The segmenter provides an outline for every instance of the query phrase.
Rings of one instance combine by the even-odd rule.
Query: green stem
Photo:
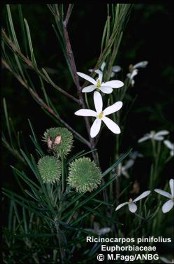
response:
[[[157,146],[155,141],[156,140],[152,139],[152,147],[153,159],[153,163],[151,167],[151,172],[150,183],[149,185],[151,189],[154,187],[154,183],[156,185],[157,178],[159,174],[160,169],[160,165],[159,161],[161,148],[161,142],[157,142]]]
[[[64,193],[66,186],[65,187],[66,183],[65,168],[65,159],[63,153],[61,153],[62,169],[61,167],[62,171],[62,195]]]
[[[65,250],[62,244],[61,235],[61,231],[59,227],[59,224],[57,223],[55,223],[56,230],[56,234],[58,241],[60,254],[61,262],[62,264],[66,263],[64,262],[65,258]]]

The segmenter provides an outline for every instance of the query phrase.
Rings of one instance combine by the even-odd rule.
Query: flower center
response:
[[[99,89],[101,86],[101,82],[99,78],[97,81],[96,87]]]
[[[155,139],[155,133],[156,135],[155,131],[151,131],[150,133],[150,137],[151,139]]]
[[[104,115],[104,113],[102,112],[100,113],[96,116],[100,119],[102,119]]]
[[[133,201],[130,197],[129,202],[130,203]]]

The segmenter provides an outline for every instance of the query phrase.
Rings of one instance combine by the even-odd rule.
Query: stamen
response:
[[[100,119],[102,119],[104,115],[102,111],[101,113],[99,113],[97,117]]]
[[[97,81],[96,87],[99,88],[101,87],[101,82],[99,78]]]

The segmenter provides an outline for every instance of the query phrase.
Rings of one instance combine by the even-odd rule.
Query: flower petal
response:
[[[102,82],[103,74],[101,70],[95,70],[95,74],[96,72],[98,74],[98,78],[96,78],[100,80],[100,82]]]
[[[77,76],[78,75],[86,80],[88,80],[90,82],[95,85],[96,83],[96,82],[93,78],[86,74],[79,72],[77,72]]]
[[[132,79],[131,81],[130,79],[131,86],[133,87],[135,83],[136,82]]]
[[[173,262],[173,261],[168,259],[164,257],[160,257],[160,259],[163,263],[167,263],[167,264],[171,263],[172,264]]]
[[[138,74],[138,70],[137,69],[133,69],[133,71],[132,72],[127,74],[127,77],[131,80],[133,84],[135,83],[133,79],[135,75],[136,76]]]
[[[170,179],[169,183],[171,191],[172,197],[174,197],[174,179]]]
[[[101,70],[103,71],[106,65],[106,64],[105,60],[100,67]]]
[[[121,101],[119,101],[110,106],[105,109],[103,110],[105,111],[103,111],[105,115],[108,115],[113,113],[121,109],[121,108],[123,104]]]
[[[158,132],[154,135],[156,136],[159,137],[157,136],[162,136],[170,134],[168,133],[170,132],[166,130],[162,130]]]
[[[103,228],[102,228],[97,231],[97,233],[99,236],[104,235],[110,232],[111,230],[111,228],[107,227]]]
[[[130,212],[135,213],[137,209],[137,205],[133,202],[130,202],[128,205],[129,211],[132,211]]]
[[[92,126],[91,125],[90,134],[91,138],[93,138],[99,133],[101,125],[101,119],[99,119],[97,118],[94,122]]]
[[[170,151],[170,155],[173,156],[174,156],[174,148]]]
[[[101,71],[103,71],[106,65],[106,64],[105,60],[101,65],[100,67]]]
[[[111,94],[113,90],[111,87],[103,86],[103,84],[100,88],[101,91],[106,94]]]
[[[92,116],[96,117],[97,113],[95,111],[88,109],[81,109],[77,111],[73,114],[80,116]]]
[[[119,210],[120,208],[127,204],[129,204],[129,202],[125,202],[121,204],[116,207],[115,211]]]
[[[137,69],[133,69],[132,73],[131,74],[131,79],[135,78],[133,77],[136,76],[138,74],[138,70]]]
[[[149,61],[144,61],[140,62],[134,65],[133,68],[145,68],[147,66],[148,62]]]
[[[153,139],[158,141],[162,141],[164,138],[163,136],[154,135]]]
[[[101,113],[102,111],[103,106],[103,102],[101,94],[99,92],[95,91],[94,94],[93,98],[94,96],[94,102],[95,108],[97,113]]]
[[[134,198],[133,202],[136,202],[148,196],[151,192],[152,191],[146,191],[144,192],[139,196],[135,199]]]
[[[126,170],[132,167],[135,161],[132,159],[131,159],[127,161],[123,167],[124,167],[124,170]]]
[[[117,80],[113,80],[103,83],[104,86],[108,86],[114,88],[119,88],[123,86],[125,84],[121,81]]]
[[[174,205],[174,201],[170,200],[165,203],[164,204],[162,207],[162,209],[163,213],[167,213],[168,212],[172,209]]]
[[[112,67],[112,72],[117,73],[121,71],[123,69],[118,65],[116,65]]]
[[[103,117],[102,121],[103,119],[103,121],[106,125],[112,132],[116,134],[120,134],[121,132],[119,126],[109,118],[107,117]]]
[[[162,195],[163,196],[164,196],[171,199],[172,198],[170,193],[167,192],[160,189],[154,189],[154,191]]]
[[[174,144],[173,144],[168,140],[164,140],[164,144],[170,149],[173,150],[174,148]]]
[[[149,139],[151,139],[151,135],[149,134],[146,135],[138,140],[138,143],[140,143]]]
[[[82,89],[83,94],[85,91],[86,93],[94,91],[96,88],[96,86],[94,85],[90,85]]]

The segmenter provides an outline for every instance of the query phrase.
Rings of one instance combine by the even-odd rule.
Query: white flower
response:
[[[94,92],[94,103],[96,111],[88,109],[81,109],[75,112],[75,115],[82,116],[91,116],[96,117],[96,118],[90,130],[90,136],[93,138],[99,133],[102,121],[105,123],[105,124],[113,133],[118,134],[121,132],[119,126],[109,118],[107,117],[106,116],[111,114],[121,109],[123,103],[120,101],[117,102],[103,110],[103,103],[101,94],[98,92]]]
[[[150,133],[144,135],[144,137],[143,137],[137,141],[139,142],[137,143],[140,143],[149,139],[156,140],[156,141],[160,141],[164,140],[164,136],[169,134],[169,131],[165,130],[162,130],[156,133],[155,131],[151,131]]]
[[[111,78],[113,77],[123,69],[118,65],[115,65],[112,67]]]
[[[165,263],[174,263],[174,259],[170,260],[164,257],[160,257],[160,260]]]
[[[128,205],[128,208],[130,212],[135,213],[137,210],[137,205],[134,203],[146,197],[150,194],[151,191],[146,191],[144,192],[139,196],[133,200],[131,199],[128,200],[130,201],[121,204],[117,206],[115,210],[117,211],[118,210],[125,205]]]
[[[174,156],[174,144],[172,143],[168,140],[164,140],[164,144],[170,149],[170,155],[173,156]]]
[[[118,174],[119,176],[123,175],[127,178],[129,178],[129,174],[127,170],[131,168],[134,164],[137,157],[143,157],[143,155],[137,151],[134,151],[129,154],[130,159],[125,162],[124,162],[123,166],[122,163],[119,163],[118,168]]]
[[[102,71],[98,70],[95,70],[95,71],[98,75],[98,76],[97,80],[96,80],[89,76],[83,73],[79,72],[77,72],[78,75],[93,84],[82,89],[82,92],[86,92],[86,93],[94,91],[94,90],[101,91],[104,93],[108,94],[112,93],[114,87],[115,88],[119,88],[123,86],[124,84],[123,82],[118,80],[114,80],[106,82],[102,82],[103,75]]]
[[[124,175],[126,178],[129,178],[129,173],[126,171],[133,166],[135,161],[133,159],[129,159],[123,166],[121,162],[118,166],[118,176]]]
[[[138,157],[143,157],[143,156],[140,152],[136,151],[134,151],[130,153],[129,156],[130,158],[134,160]]]
[[[135,83],[134,78],[138,73],[138,68],[145,68],[147,66],[148,62],[149,61],[144,61],[140,62],[134,65],[131,64],[129,67],[130,74],[129,72],[127,75],[127,76],[130,80],[131,85],[134,86]]]
[[[118,65],[114,65],[112,68],[112,71],[110,77],[111,79],[113,77],[123,69]],[[101,64],[100,69],[102,72],[103,72],[106,66],[106,62],[105,61]],[[90,72],[94,72],[96,70],[92,69],[89,69]]]
[[[170,199],[165,203],[164,204],[162,207],[162,212],[165,213],[169,212],[174,206],[174,179],[170,179],[169,183],[171,192],[171,194],[167,192],[160,189],[155,189],[154,191],[168,198]]]
[[[90,229],[90,228],[84,230],[89,231],[93,233],[98,235],[99,236],[104,235],[110,232],[111,230],[111,228],[107,227],[101,228],[100,230],[99,225],[97,222],[94,222],[94,229]]]

